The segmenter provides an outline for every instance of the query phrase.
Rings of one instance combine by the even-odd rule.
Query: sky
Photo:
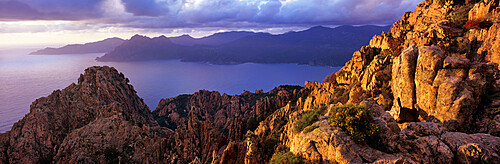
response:
[[[267,32],[275,34],[305,29],[317,25],[329,26],[348,25],[389,25],[400,19],[404,12],[414,10],[417,4],[424,0],[0,0],[0,48],[21,46],[58,45],[96,41],[112,37],[129,38],[136,33],[152,37],[161,35],[174,36],[188,34],[194,37],[203,37],[217,32],[228,31],[246,31]]]

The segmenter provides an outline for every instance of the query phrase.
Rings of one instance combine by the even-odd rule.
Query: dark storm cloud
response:
[[[127,12],[134,14],[136,16],[159,16],[169,11],[162,5],[154,0],[122,0],[123,3]]]
[[[404,12],[413,10],[421,0],[242,0],[176,0],[163,0],[161,5],[166,5],[171,10],[153,18],[137,18],[127,26],[146,28],[185,27],[235,27],[242,26],[246,27],[251,26],[259,27],[268,26],[295,25],[328,25],[351,24],[390,24],[397,20],[402,16]]]
[[[40,19],[40,17],[41,13],[37,10],[32,8],[26,4],[20,2],[14,1],[0,1],[0,18],[9,19]]]
[[[100,3],[100,0],[65,0],[21,0],[17,1],[11,0],[0,0],[0,20],[80,20],[87,19],[96,18],[100,17],[99,7]]]
[[[107,24],[131,27],[152,28],[207,27],[264,27],[298,25],[328,25],[351,24],[389,24],[399,19],[404,12],[413,10],[420,0],[26,0],[10,1],[0,0],[0,19],[16,19],[27,20],[50,19],[75,20],[91,20],[95,23]],[[108,12],[111,10],[122,11],[120,12]],[[110,6],[104,4],[115,4]]]

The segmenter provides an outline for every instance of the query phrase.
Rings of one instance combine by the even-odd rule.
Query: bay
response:
[[[105,65],[115,67],[119,72],[123,72],[139,95],[144,100],[151,110],[155,109],[159,100],[183,94],[191,94],[200,90],[218,91],[232,95],[240,94],[246,91],[252,91],[262,89],[266,92],[280,85],[303,85],[305,81],[316,81],[321,82],[324,77],[339,70],[341,67],[331,67],[290,64],[265,64],[249,63],[234,65],[215,65],[204,63],[191,63],[172,60],[129,62],[98,62],[93,59],[104,54],[79,54],[57,55],[27,55],[37,49],[11,49],[9,50],[0,50],[0,132],[9,131],[13,124],[29,113],[30,104],[38,98],[46,96],[58,89],[63,89],[72,83],[76,83],[79,76],[87,67]]]

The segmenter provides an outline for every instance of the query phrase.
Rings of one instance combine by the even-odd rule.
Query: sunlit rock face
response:
[[[493,161],[499,161],[498,151],[500,116],[498,110],[500,99],[498,95],[500,81],[497,59],[499,55],[495,46],[499,43],[497,38],[499,10],[497,1],[436,1],[424,1],[412,12],[406,13],[401,20],[395,23],[389,32],[373,38],[368,45],[355,52],[352,59],[338,72],[325,78],[326,84],[306,83],[306,87],[312,91],[306,98],[298,102],[296,107],[282,108],[269,117],[247,138],[248,142],[247,153],[262,160],[269,159],[256,151],[255,145],[264,144],[268,138],[278,138],[285,147],[279,146],[274,152],[293,152],[312,162],[348,163],[357,161],[383,163],[413,162],[418,163],[459,163]],[[381,128],[381,142],[385,144],[385,149],[375,149],[364,144],[353,143],[343,130],[328,125],[324,114],[312,126],[317,127],[309,132],[293,133],[293,125],[307,111],[325,107],[329,109],[346,103],[364,105],[371,110],[375,122]],[[486,25],[471,29],[464,28],[467,19],[460,22],[458,18],[451,18],[460,14],[469,19],[481,19]],[[278,120],[288,123],[281,128],[268,128]]]
[[[495,118],[496,114],[494,109],[498,83],[498,62],[496,58],[500,55],[497,51],[498,41],[498,20],[499,15],[498,2],[494,1],[475,2],[449,1],[426,1],[418,5],[415,11],[406,13],[401,20],[395,23],[389,33],[384,33],[379,36],[374,36],[369,45],[354,53],[353,58],[334,76],[336,84],[354,86],[349,88],[350,92],[349,102],[360,102],[370,97],[376,99],[379,105],[392,109],[390,113],[400,122],[411,121],[432,121],[444,123],[449,129],[462,131],[467,130],[498,134],[498,123]],[[467,29],[462,26],[467,23],[467,19],[472,20],[480,20],[487,23],[474,29]],[[382,58],[388,57],[392,60],[385,65],[393,65],[389,68],[374,65]],[[389,69],[389,73],[375,73],[385,69]],[[389,79],[387,82],[375,79]],[[455,18],[463,16],[465,20]],[[386,83],[391,87],[384,87]],[[485,16],[486,12],[490,16]]]

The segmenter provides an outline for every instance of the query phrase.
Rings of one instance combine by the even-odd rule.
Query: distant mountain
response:
[[[217,52],[216,57],[210,56],[203,56],[209,58],[202,58],[198,57],[191,59],[185,58],[186,61],[207,61],[217,64],[222,64],[238,62],[271,63],[294,63],[314,65],[322,65],[337,66],[342,65],[352,57],[352,53],[360,47],[369,43],[369,41],[374,35],[379,34],[383,31],[388,31],[390,27],[368,26],[355,27],[351,26],[342,26],[335,28],[330,28],[321,26],[317,26],[307,30],[296,32],[290,32],[279,35],[273,35],[265,33],[258,34],[246,37],[224,45],[217,48]]]
[[[216,33],[212,35],[206,37],[198,38],[194,38],[188,35],[184,35],[176,37],[171,37],[170,40],[174,43],[180,45],[190,46],[197,45],[211,45],[213,46],[225,44],[248,36],[255,35],[258,33],[243,31],[233,31],[231,32],[226,32]]]
[[[337,66],[342,65],[351,58],[353,52],[358,49],[363,45],[366,45],[373,36],[389,30],[390,26],[362,26],[358,27],[350,26],[343,26],[332,28],[318,26],[303,31],[274,35],[267,33],[237,32],[218,33],[211,36],[199,39],[195,39],[186,35],[169,39],[166,37],[149,38],[137,35],[96,60],[100,61],[133,61],[167,59],[180,59],[187,62],[207,62],[215,64],[237,64],[249,62],[258,63],[294,63],[314,65],[320,65]]]
[[[151,38],[144,36],[138,35],[134,35],[133,37],[114,49],[113,51],[107,53],[103,56],[96,59],[96,60],[101,61],[136,61],[147,60],[170,59],[180,59],[186,56],[194,53],[197,48],[193,48],[189,46],[184,46],[175,44],[168,38],[162,35],[162,36]]]
[[[31,54],[76,54],[97,53],[103,53],[108,52],[112,50],[116,47],[122,44],[125,40],[118,38],[114,37],[116,38],[110,38],[100,41],[82,44],[72,44],[68,45],[58,48],[50,48],[50,47],[43,49],[30,53]]]

